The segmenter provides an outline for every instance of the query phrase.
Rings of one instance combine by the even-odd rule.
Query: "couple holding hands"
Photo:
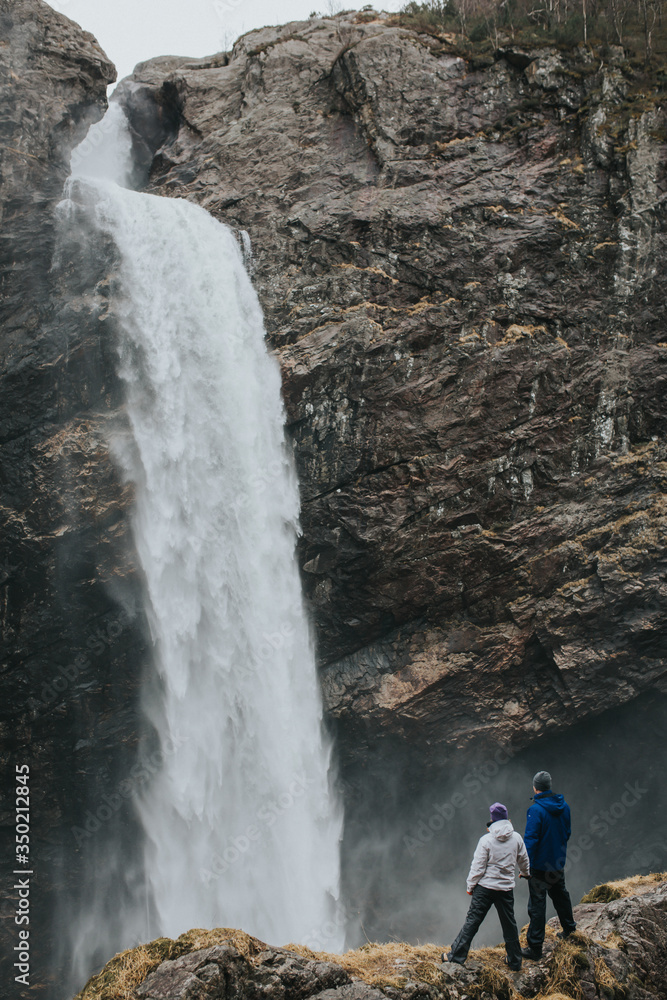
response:
[[[551,898],[562,927],[559,937],[567,937],[576,929],[570,897],[565,885],[564,870],[567,846],[571,831],[570,809],[563,796],[552,791],[551,774],[540,770],[533,778],[533,803],[528,810],[524,839],[515,831],[509,819],[506,807],[498,801],[491,806],[487,833],[478,841],[467,880],[467,890],[472,899],[464,925],[449,952],[442,955],[443,961],[464,964],[474,937],[491,907],[495,906],[501,923],[506,951],[506,964],[515,972],[521,968],[523,957],[535,960],[541,958],[545,932],[547,894]],[[518,865],[521,876],[529,880],[529,889],[527,947],[521,948],[514,912],[515,869]]]

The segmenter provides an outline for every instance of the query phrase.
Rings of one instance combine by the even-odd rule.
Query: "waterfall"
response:
[[[299,510],[298,485],[284,436],[279,365],[267,351],[261,308],[243,264],[243,251],[231,230],[191,202],[128,191],[130,140],[122,110],[113,103],[106,117],[76,152],[62,213],[66,219],[68,199],[86,198],[96,231],[114,241],[119,267],[112,286],[112,309],[119,323],[118,370],[125,385],[129,433],[115,437],[111,447],[126,477],[135,484],[134,537],[144,578],[157,681],[146,685],[143,703],[160,741],[160,765],[137,805],[145,835],[144,867],[153,918],[152,934],[175,936],[193,927],[235,926],[278,945],[317,936],[335,951],[342,945],[342,927],[332,917],[338,894],[341,814],[330,780],[330,747],[322,726],[322,711],[311,637],[303,606],[295,549]]]

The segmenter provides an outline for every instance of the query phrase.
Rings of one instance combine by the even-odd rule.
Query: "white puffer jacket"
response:
[[[514,829],[509,820],[499,820],[491,824],[488,834],[481,837],[476,848],[467,880],[467,888],[470,893],[477,883],[489,889],[508,891],[515,887],[515,871],[517,864],[521,874],[526,876],[530,874],[529,858],[522,838]]]

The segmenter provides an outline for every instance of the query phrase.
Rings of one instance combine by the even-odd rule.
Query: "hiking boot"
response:
[[[510,965],[510,964],[507,957],[505,957],[504,962],[508,967],[511,971],[515,971],[516,972],[521,971],[521,965]]]
[[[522,948],[522,956],[527,959],[535,961],[539,961],[542,957],[542,953],[534,950],[530,947]]]
[[[565,932],[565,931],[561,931],[556,934],[557,939],[565,940],[575,931],[571,931]]]
[[[442,963],[449,963],[461,965],[464,965],[464,963],[457,960],[452,957],[451,953],[442,953],[441,959]]]

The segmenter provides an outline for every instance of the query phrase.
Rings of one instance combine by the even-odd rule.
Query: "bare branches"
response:
[[[667,0],[536,0],[430,0],[421,4],[413,1],[403,8],[401,15],[420,29],[436,33],[440,30],[460,32],[476,43],[487,41],[498,47],[506,37],[514,38],[539,28],[540,34],[558,43],[581,44],[613,44],[625,46],[630,52],[643,57],[646,64],[667,58],[667,20],[663,15]]]

